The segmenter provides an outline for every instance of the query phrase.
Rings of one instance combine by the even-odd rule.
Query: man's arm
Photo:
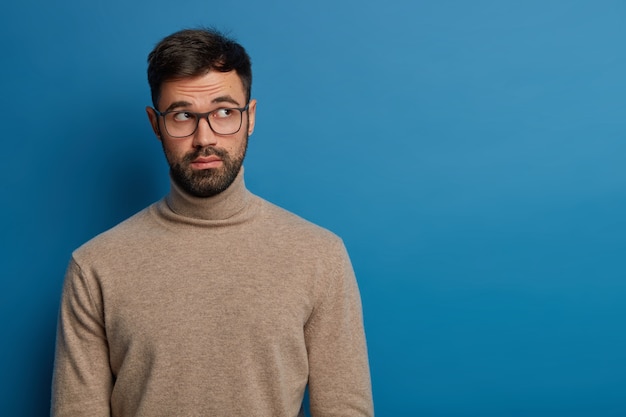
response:
[[[344,417],[369,417],[374,415],[369,368],[362,316],[361,300],[353,270],[345,248],[342,244],[331,272],[330,280],[305,327],[305,336],[309,360],[309,388],[311,411],[313,417],[339,416]]]
[[[55,417],[76,416],[110,416],[110,401],[113,379],[109,363],[109,356],[102,309],[102,298],[100,290],[94,283],[87,280],[77,263],[72,259],[66,274],[63,290],[58,324],[55,361],[53,377],[51,415]]]

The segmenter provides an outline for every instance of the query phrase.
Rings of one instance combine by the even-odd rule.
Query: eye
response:
[[[220,108],[222,109],[218,109],[213,112],[212,113],[214,118],[226,118],[230,117],[234,113],[233,109],[225,108]]]
[[[188,112],[175,112],[171,114],[172,119],[177,122],[183,122],[188,121],[194,119],[194,115]]]

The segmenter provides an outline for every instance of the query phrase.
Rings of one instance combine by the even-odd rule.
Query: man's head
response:
[[[148,56],[148,76],[154,108],[146,108],[153,130],[161,142],[170,167],[172,179],[187,192],[198,197],[209,197],[224,191],[233,182],[240,170],[246,152],[248,136],[254,131],[256,100],[250,100],[251,80],[251,68],[249,58],[243,47],[215,31],[202,29],[180,31],[163,39]]]
[[[250,100],[251,96],[252,75],[250,58],[245,50],[241,45],[217,31],[212,29],[185,29],[166,37],[158,43],[148,56],[148,68],[147,72],[153,106],[157,107],[163,82],[170,80],[198,76],[210,71],[225,72],[235,71],[240,78],[246,93],[246,102]]]

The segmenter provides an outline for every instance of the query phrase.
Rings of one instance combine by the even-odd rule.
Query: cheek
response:
[[[187,140],[172,140],[164,139],[163,144],[164,148],[168,150],[168,152],[175,154],[183,154],[191,148],[191,147]]]
[[[174,142],[163,139],[162,142],[163,149],[167,158],[169,162],[176,162],[182,160],[188,150],[184,145],[184,144],[178,141]]]
[[[244,155],[247,145],[247,135],[241,138],[235,143],[232,145],[231,149],[228,150],[229,152],[232,156],[241,157]]]

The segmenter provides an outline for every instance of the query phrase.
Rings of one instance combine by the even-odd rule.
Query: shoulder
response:
[[[131,242],[151,238],[146,235],[154,232],[156,223],[152,214],[155,204],[149,206],[109,229],[97,235],[76,249],[73,254],[73,258],[78,261],[88,259],[105,258],[111,256],[115,256],[117,252],[124,251],[124,248],[128,248]]]
[[[266,229],[268,234],[287,241],[291,244],[297,244],[309,246],[326,247],[332,249],[343,248],[343,242],[341,238],[333,232],[279,206],[259,197],[255,196],[257,203],[260,207],[259,213],[263,224]]]

